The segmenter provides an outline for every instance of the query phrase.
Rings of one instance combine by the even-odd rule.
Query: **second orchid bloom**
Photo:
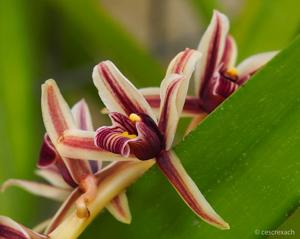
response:
[[[96,160],[103,157],[104,151],[108,151],[126,158],[133,157],[142,160],[150,160],[154,159],[160,169],[188,206],[200,217],[207,222],[221,229],[228,229],[229,225],[217,214],[206,200],[183,167],[176,155],[171,149],[178,122],[184,105],[190,79],[197,63],[202,55],[196,50],[187,49],[176,56],[170,64],[160,89],[161,105],[158,118],[140,92],[125,77],[115,66],[112,62],[108,61],[102,62],[94,68],[93,75],[94,83],[98,90],[99,95],[109,112],[109,115],[112,121],[112,126],[103,126],[98,129],[94,137],[94,141],[99,150],[92,148],[95,146],[82,143],[92,141],[93,133],[79,130],[70,130],[65,132],[59,143],[58,147],[61,153],[66,157],[82,156]]]

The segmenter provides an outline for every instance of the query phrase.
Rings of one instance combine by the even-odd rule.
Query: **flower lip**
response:
[[[129,155],[133,155],[141,160],[146,160],[151,159],[158,155],[164,147],[164,138],[159,129],[157,125],[151,117],[144,113],[130,114],[128,117],[120,113],[113,112],[109,114],[114,126],[109,127],[101,127],[97,130],[95,140],[95,144],[99,147],[114,153],[124,155],[122,156],[128,157]]]

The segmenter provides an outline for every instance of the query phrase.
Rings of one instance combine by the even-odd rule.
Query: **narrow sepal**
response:
[[[246,81],[258,70],[271,60],[278,52],[279,51],[274,51],[270,52],[267,52],[254,55],[247,58],[243,61],[237,66],[237,70],[239,75],[238,83],[241,84],[242,84]]]
[[[42,113],[45,127],[52,143],[56,149],[60,139],[66,129],[75,129],[76,127],[71,111],[68,105],[61,94],[59,89],[54,80],[47,80],[42,86],[42,97],[41,101],[42,109]],[[77,184],[88,175],[92,172],[87,162],[78,160],[73,160],[66,158],[62,158],[72,177]]]
[[[183,106],[181,102],[178,103],[179,98],[186,97],[179,94],[181,84],[184,83],[185,78],[180,75],[175,74],[168,77],[164,79],[161,85],[161,89],[163,89],[161,96],[162,101],[160,110],[159,121],[158,126],[165,138],[165,146],[167,150],[171,147],[175,134],[177,126]]]
[[[128,200],[125,191],[124,191],[114,198],[106,207],[109,212],[118,220],[123,223],[128,224],[130,224],[132,219],[131,214],[129,207]]]
[[[65,182],[62,176],[57,171],[49,169],[41,169],[35,171],[36,175],[40,176],[42,178],[52,185],[59,188],[67,189],[71,189],[71,186]]]
[[[94,68],[93,75],[93,79],[94,83],[98,90],[99,95],[105,105],[110,112],[117,112],[122,113],[126,115],[133,113],[144,113],[150,116],[155,120],[155,116],[151,108],[142,95],[135,87],[116,67],[112,62],[108,61],[104,61],[99,64]]]
[[[187,173],[183,167],[180,161],[177,157],[175,153],[171,151],[163,151],[157,158],[157,163],[159,167],[184,201],[194,212],[197,215],[202,219],[208,223],[218,228],[223,229],[229,229],[229,224],[224,221],[214,210],[204,197],[196,185]]]
[[[63,201],[67,198],[71,191],[72,190],[59,188],[45,184],[30,181],[24,180],[13,179],[9,179],[1,185],[1,191],[4,191],[8,188],[13,186],[18,187],[32,194],[43,197],[51,199],[57,201]]]
[[[201,91],[205,89],[206,85],[212,77],[217,68],[220,64],[223,56],[226,40],[227,35],[229,30],[229,21],[227,17],[219,12],[215,10],[211,21],[200,42],[198,48],[199,51],[203,54],[196,69],[195,74],[195,94],[201,97]]]

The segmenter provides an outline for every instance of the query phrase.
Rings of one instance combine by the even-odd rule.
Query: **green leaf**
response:
[[[159,63],[148,53],[126,32],[103,10],[100,4],[100,1],[92,0],[80,0],[75,3],[71,0],[67,0],[63,1],[59,0],[49,1],[55,7],[60,10],[58,12],[68,19],[68,23],[72,25],[76,30],[75,41],[80,42],[82,50],[83,49],[92,57],[95,63],[99,62],[101,60],[109,59],[115,62],[115,63],[129,79],[139,84],[144,86],[158,83],[162,79],[163,75],[162,69]],[[76,51],[71,54],[76,56]],[[72,42],[74,38],[68,40]]]
[[[113,238],[137,238],[183,239],[214,238],[231,239],[242,238],[246,239],[264,237],[255,234],[255,230],[265,230],[276,229],[299,204],[300,193],[299,189],[300,181],[300,80],[300,37],[294,43],[281,53],[249,82],[214,112],[194,131],[182,142],[175,149],[187,170],[210,202],[214,207],[231,225],[231,231],[221,231],[210,226],[199,220],[181,200],[159,171],[155,167],[138,181],[129,191],[129,197],[133,218],[132,225],[123,225],[117,222],[108,214],[100,216],[98,221],[93,224],[84,238],[91,238],[90,234]]]
[[[263,51],[274,50],[278,50],[286,47],[289,42],[296,36],[299,31],[300,24],[299,5],[299,0],[247,0],[244,5],[243,10],[240,15],[234,23],[233,31],[232,31],[237,40],[239,47],[239,57],[242,59],[252,54]]]
[[[38,148],[37,143],[39,132],[36,128],[36,123],[39,118],[36,108],[40,107],[36,103],[40,96],[35,92],[33,92],[32,83],[36,75],[35,61],[35,51],[33,45],[29,17],[31,12],[26,1],[11,0],[9,1],[1,1],[0,6],[0,106],[1,110],[0,117],[1,154],[0,159],[0,183],[10,177],[20,177],[29,178],[33,173],[32,169],[36,161]],[[25,220],[30,223],[32,218],[32,208],[35,202],[34,201],[28,202],[28,196],[22,192],[11,190],[9,192],[0,195],[0,209],[1,213]],[[26,208],[22,203],[18,201],[20,198],[26,202]],[[33,105],[35,101],[36,109]]]

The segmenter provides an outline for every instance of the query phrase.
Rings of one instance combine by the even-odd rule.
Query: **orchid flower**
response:
[[[40,228],[44,235],[36,233],[6,217],[0,217],[0,237],[11,238],[32,238],[36,239],[49,238],[56,239],[60,238],[68,239],[77,238],[84,229],[101,210],[105,207],[119,220],[125,223],[130,223],[131,217],[126,196],[124,190],[147,170],[152,166],[154,162],[126,161],[119,157],[120,161],[112,163],[101,169],[101,164],[95,161],[83,160],[62,157],[57,150],[56,146],[62,134],[65,130],[70,128],[74,129],[78,128],[86,130],[93,130],[89,110],[84,101],[81,101],[74,106],[72,112],[60,93],[56,84],[53,80],[49,80],[42,86],[42,108],[44,121],[47,131],[43,142],[38,165],[41,169],[36,172],[51,184],[46,184],[21,180],[12,179],[3,184],[2,189],[3,190],[10,186],[18,186],[34,194],[45,197],[64,202],[53,218],[45,223]],[[108,152],[104,155],[116,159],[117,157],[113,154]]]
[[[198,62],[194,76],[194,88],[195,96],[187,96],[183,110],[183,115],[195,117],[189,128],[189,130],[195,127],[205,116],[211,112],[220,104],[248,80],[257,71],[276,55],[276,51],[257,54],[246,59],[235,67],[237,55],[237,47],[234,39],[229,34],[229,20],[225,15],[215,10],[212,19],[199,44],[198,49],[202,54],[202,58]],[[159,88],[145,88],[140,90],[154,110],[160,108],[160,99]]]
[[[218,215],[206,200],[188,174],[185,170],[175,153],[171,148],[179,119],[182,111],[189,83],[189,80],[201,55],[197,50],[186,49],[175,57],[170,64],[165,77],[161,84],[160,92],[161,102],[162,102],[158,119],[146,100],[130,81],[120,72],[112,62],[108,61],[102,62],[95,67],[93,73],[94,84],[98,90],[99,95],[109,112],[109,115],[112,121],[112,126],[104,126],[97,129],[95,137],[95,145],[98,146],[98,151],[83,143],[92,140],[91,133],[86,131],[72,130],[65,131],[64,135],[60,141],[58,146],[59,150],[65,157],[80,156],[84,155],[89,158],[96,160],[100,158],[103,150],[105,150],[124,157],[135,157],[145,162],[154,159],[160,169],[188,206],[201,218],[205,221],[221,229],[229,229],[229,225]]]
[[[67,162],[72,165],[76,162],[82,164],[72,173],[65,163],[66,160],[58,154],[47,133],[45,134],[43,143],[41,148],[40,157],[38,164],[39,169],[36,173],[50,183],[47,184],[16,179],[9,179],[2,185],[1,189],[4,190],[11,186],[17,186],[36,195],[52,199],[56,201],[63,202],[68,198],[70,194],[80,186],[75,180],[79,176],[74,176],[74,174],[78,174],[85,170],[90,174],[97,174],[101,169],[101,161],[89,161],[89,162],[73,159]],[[128,201],[125,193],[122,193],[112,200],[106,207],[116,219],[124,223],[131,223],[131,216],[128,205]],[[80,100],[72,109],[73,116],[77,127],[83,130],[93,130],[91,115],[88,106],[84,100]],[[83,206],[83,212],[79,212],[79,216],[83,215],[88,213]]]

